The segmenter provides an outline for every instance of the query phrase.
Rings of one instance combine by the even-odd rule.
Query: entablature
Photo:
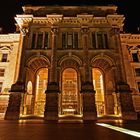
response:
[[[19,42],[20,36],[20,34],[4,34],[0,35],[0,43],[5,43],[10,42],[8,43],[15,42]]]
[[[52,25],[58,25],[63,23],[63,25],[65,24],[74,25],[76,24],[93,26],[96,25],[107,25],[108,23],[109,27],[111,25],[114,29],[114,27],[121,28],[122,28],[124,19],[123,15],[109,15],[106,17],[97,17],[91,14],[77,14],[77,16],[75,17],[67,17],[63,15],[55,14],[49,14],[45,16],[47,17],[35,17],[32,15],[18,15],[15,18],[20,28],[25,28],[32,24],[37,24],[41,25],[45,24]]]
[[[107,15],[107,18],[106,16],[108,23],[112,26],[117,26],[121,28],[122,26],[123,28],[125,18],[124,15],[121,15],[115,14],[113,15]]]
[[[124,43],[132,45],[133,43],[133,45],[137,45],[140,44],[140,34],[120,34],[121,42]]]

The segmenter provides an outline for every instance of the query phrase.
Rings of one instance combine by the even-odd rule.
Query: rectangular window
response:
[[[92,33],[92,47],[95,49],[108,49],[108,42],[107,33],[102,32],[98,32],[96,33]]]
[[[39,34],[38,32],[37,41],[37,49],[42,49],[43,37],[43,33],[41,31]]]
[[[3,82],[0,82],[0,91],[1,93],[2,89]]]
[[[103,48],[104,47],[106,49],[108,49],[108,41],[107,34],[103,34],[103,40],[104,38],[103,42],[104,41],[103,45],[104,44]]]
[[[74,33],[74,44],[73,48],[78,48],[78,33]]]
[[[92,46],[95,50],[96,48],[96,37],[95,33],[92,33]]]
[[[140,82],[137,82],[137,84],[139,92],[140,92]]]
[[[71,49],[78,48],[78,33],[76,32],[72,32],[74,33],[62,33],[62,48],[67,48]]]
[[[33,33],[32,38],[32,43],[31,48],[34,49],[35,47],[36,34],[37,33]]]
[[[0,69],[0,74],[1,78],[3,75],[4,77],[5,69]]]
[[[47,49],[48,47],[48,34],[49,33],[45,32],[44,43],[44,49]]]
[[[2,54],[2,58],[1,62],[7,62],[8,54]]]
[[[67,40],[67,45],[71,47],[73,44],[73,38],[72,34],[68,34],[67,37],[68,35]]]
[[[103,47],[103,37],[101,33],[98,33],[97,35],[98,47],[100,49],[104,48]]]
[[[66,33],[62,33],[62,48],[66,48],[67,44],[66,43]]]
[[[133,62],[139,62],[138,56],[137,53],[132,53],[132,56]]]
[[[135,70],[136,76],[140,76],[140,68],[136,68]]]

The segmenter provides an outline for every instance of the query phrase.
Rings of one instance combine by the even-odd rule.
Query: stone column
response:
[[[57,58],[56,54],[57,56],[56,50],[57,52],[57,38],[58,28],[56,27],[52,27],[52,49],[51,64],[49,76],[49,80],[46,92],[46,102],[45,106],[44,119],[47,120],[57,120],[58,118],[58,99],[59,87],[57,79],[57,69],[56,71],[57,65]]]
[[[84,58],[83,60],[84,64],[84,73],[85,77],[83,82],[82,84],[81,91],[83,102],[83,120],[96,120],[97,116],[95,102],[95,93],[92,81],[90,65],[89,61],[88,46],[88,33],[89,29],[87,27],[83,27],[81,31],[82,31],[82,36],[83,52],[84,50],[83,54]]]
[[[25,51],[26,47],[27,43],[26,45],[27,34],[28,30],[25,28],[24,27],[21,31],[21,35],[20,46],[21,48],[20,63],[18,77],[17,81],[16,82],[16,83],[11,86],[9,101],[9,102],[5,116],[5,119],[8,120],[15,120],[19,119],[20,115],[20,109],[22,98],[22,96],[25,92],[25,83],[24,85],[25,79]]]
[[[135,112],[133,104],[131,91],[129,85],[127,83],[125,70],[124,61],[122,50],[122,48],[120,38],[120,29],[118,28],[114,28],[113,31],[113,33],[115,41],[115,45],[116,45],[115,47],[118,53],[118,60],[116,61],[117,67],[115,75],[116,79],[115,77],[116,85],[117,85],[116,88],[116,93],[119,94],[119,105],[120,107],[119,106],[121,113],[120,111],[122,118],[122,119],[129,120],[133,120],[137,119],[136,112]]]
[[[119,97],[118,101],[119,99],[120,110],[121,112],[120,113],[122,117],[122,119],[127,120],[135,120],[137,119],[137,115],[134,109],[132,98],[132,93],[131,95],[132,90],[131,92],[129,85],[124,83],[121,83],[117,85],[117,90],[118,88],[117,94],[119,94],[118,98]]]

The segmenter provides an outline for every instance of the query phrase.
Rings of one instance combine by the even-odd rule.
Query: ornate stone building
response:
[[[19,49],[19,41],[20,35],[17,33],[13,34],[9,34],[5,35],[6,34],[0,34],[0,118],[3,118],[5,114],[7,105],[8,105],[9,93],[10,92],[8,92],[11,87],[12,84],[16,82],[16,74],[19,68],[19,61],[18,61],[20,56],[18,54],[20,50]]]
[[[133,68],[136,72],[136,76],[140,76],[140,68],[138,63],[134,63],[129,59],[139,59],[135,52],[138,56],[139,49],[140,37],[136,35],[126,34],[122,34],[125,16],[116,14],[117,6],[23,6],[24,13],[15,17],[17,24],[17,26],[20,30],[19,50],[17,59],[20,63],[18,71],[16,73],[16,82],[11,85],[9,103],[5,115],[5,119],[18,119],[29,116],[39,116],[47,120],[58,120],[68,116],[78,117],[84,120],[95,120],[102,116],[107,116],[111,115],[120,117],[123,119],[137,119],[136,111],[140,111],[139,98],[140,81],[139,77],[135,77],[133,74]],[[135,81],[137,78],[137,84]]]

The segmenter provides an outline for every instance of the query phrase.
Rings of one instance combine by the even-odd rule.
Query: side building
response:
[[[133,46],[127,34],[122,34],[125,16],[116,13],[117,7],[115,6],[24,6],[23,9],[24,13],[15,17],[15,19],[20,30],[20,41],[18,36],[14,53],[15,58],[11,60],[16,65],[12,65],[13,69],[12,68],[14,80],[8,79],[11,83],[7,84],[10,88],[9,92],[10,94],[8,106],[4,116],[5,119],[19,119],[25,117],[39,116],[47,120],[57,120],[69,116],[78,117],[84,120],[95,120],[99,117],[112,115],[123,119],[137,119],[136,111],[140,111],[139,106],[139,92],[137,84],[139,82],[137,77],[133,73],[133,64],[131,64],[131,59],[130,50],[134,47]],[[134,43],[138,44],[137,40],[133,38]],[[11,69],[10,64],[8,69]],[[128,68],[132,69],[129,72]]]
[[[127,76],[127,81],[130,86],[130,87],[132,91],[133,102],[135,109],[136,112],[140,112],[140,34],[120,34],[123,53],[123,58],[125,66],[125,72]]]
[[[5,114],[8,105],[9,95],[9,91],[11,87],[12,84],[15,83],[16,79],[16,75],[18,74],[19,64],[18,60],[19,58],[19,48],[20,34],[12,33],[14,34],[0,34],[0,118],[3,118]]]

